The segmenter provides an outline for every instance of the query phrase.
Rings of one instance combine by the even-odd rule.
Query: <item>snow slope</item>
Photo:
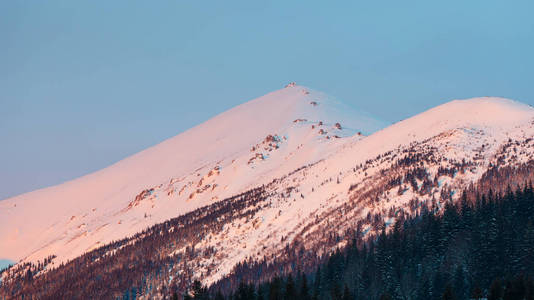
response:
[[[345,151],[344,155],[351,158],[336,157],[333,161],[338,162],[342,165],[346,160],[361,161],[391,150],[430,138],[452,130],[483,131],[485,136],[493,139],[491,146],[497,147],[501,143],[508,139],[508,135],[513,135],[517,133],[519,127],[524,127],[524,130],[530,130],[530,123],[534,117],[534,108],[528,105],[508,99],[491,97],[485,97],[462,100],[454,100],[426,111],[413,117],[399,122],[379,131],[351,147],[352,151]],[[461,141],[465,143],[466,147],[475,146],[474,141],[466,139]],[[466,155],[465,148],[458,152],[458,159]],[[451,155],[451,152],[443,154]]]
[[[20,261],[36,261],[53,254],[57,256],[56,263],[71,259],[87,251],[106,243],[138,232],[149,226],[270,181],[302,166],[322,159],[347,142],[354,142],[386,125],[323,94],[304,87],[291,84],[287,87],[238,106],[170,139],[97,172],[63,184],[14,197],[0,202],[0,257]]]
[[[395,124],[362,139],[356,137],[333,150],[325,159],[281,178],[266,188],[272,196],[265,202],[257,205],[258,211],[253,215],[225,225],[223,231],[209,233],[200,243],[192,245],[200,254],[206,249],[216,249],[216,255],[207,257],[201,256],[192,260],[190,266],[205,283],[212,283],[230,272],[237,263],[250,259],[260,260],[265,257],[279,258],[284,256],[286,245],[291,249],[301,249],[316,254],[330,251],[352,237],[347,230],[361,227],[363,235],[374,232],[384,224],[392,224],[399,213],[413,214],[422,205],[443,207],[441,196],[457,199],[464,188],[480,179],[491,165],[515,165],[534,160],[534,108],[511,100],[496,98],[476,98],[452,101]],[[182,248],[174,251],[172,255],[186,251]],[[416,176],[412,184],[408,181],[409,176]],[[332,236],[341,236],[338,243]]]
[[[188,258],[164,269],[165,286],[176,284],[189,269],[205,283],[211,283],[230,273],[236,264],[247,259],[283,259],[287,249],[298,249],[300,255],[316,255],[331,251],[354,237],[356,227],[361,238],[377,232],[383,225],[390,226],[400,214],[415,214],[424,206],[440,209],[446,201],[458,199],[462,190],[479,180],[493,166],[521,167],[525,162],[534,165],[534,108],[508,99],[486,97],[452,101],[380,130],[368,136],[362,135],[380,128],[380,124],[367,116],[352,111],[326,96],[299,86],[290,86],[232,109],[176,137],[94,174],[59,186],[28,194],[0,203],[0,257],[35,261],[53,253],[58,256],[55,263],[69,259],[102,244],[140,231],[148,226],[261,185],[267,195],[242,211],[223,210],[232,218],[215,218],[220,226],[204,226],[192,239],[180,238],[159,250],[158,255]],[[126,243],[140,242],[145,238],[141,235]],[[204,208],[205,213],[217,210],[215,205]],[[179,230],[179,224],[167,230]],[[117,249],[105,248],[110,254]]]

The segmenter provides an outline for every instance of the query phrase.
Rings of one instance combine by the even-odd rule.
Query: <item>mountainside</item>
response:
[[[473,195],[464,190],[460,201],[456,203],[448,202],[442,211],[425,210],[413,217],[399,216],[389,232],[383,231],[372,239],[365,241],[355,238],[346,246],[321,257],[316,257],[312,268],[294,268],[283,274],[275,272],[281,265],[276,263],[268,266],[262,262],[242,263],[234,270],[233,274],[206,289],[198,282],[194,282],[189,291],[196,299],[318,299],[332,300],[353,299],[413,299],[417,300],[442,299],[468,300],[473,299],[534,299],[534,193],[531,184],[527,183],[519,189],[499,195],[478,189]],[[271,278],[259,276],[271,272]]]
[[[267,186],[268,200],[254,215],[229,224],[218,234],[213,233],[194,246],[198,250],[215,247],[221,258],[214,263],[217,258],[196,258],[197,267],[195,271],[209,284],[228,272],[240,260],[283,256],[287,245],[291,249],[300,249],[315,254],[326,253],[343,244],[354,235],[350,228],[360,228],[362,235],[375,232],[385,223],[392,224],[398,214],[414,214],[423,206],[435,205],[442,208],[444,201],[459,199],[459,191],[475,183],[494,166],[520,168],[532,162],[534,141],[534,108],[510,100],[494,98],[478,98],[469,100],[453,101],[391,126],[368,137],[347,142],[323,160],[290,173]]]
[[[106,297],[117,296],[127,288],[143,286],[141,295],[153,297],[160,291],[146,288],[149,282],[183,290],[196,278],[207,284],[216,282],[233,271],[237,264],[246,261],[267,263],[277,261],[278,272],[290,271],[294,266],[309,267],[312,258],[330,253],[354,238],[364,239],[391,225],[399,216],[413,216],[425,207],[439,211],[449,202],[458,200],[462,191],[471,189],[501,191],[531,179],[534,162],[534,109],[527,105],[501,98],[479,98],[449,102],[366,136],[370,132],[381,127],[379,123],[363,115],[350,113],[340,104],[306,88],[293,85],[240,106],[157,146],[140,153],[104,170],[64,185],[25,195],[0,203],[0,241],[6,241],[6,256],[30,261],[56,255],[55,264],[88,253],[55,271],[50,271],[51,281],[66,276],[81,286],[89,282],[99,289],[104,289]],[[45,207],[58,207],[59,212],[24,222],[20,218],[42,212]],[[116,286],[106,289],[103,278],[117,278]],[[81,268],[83,275],[98,274],[99,280],[76,277]],[[119,239],[138,232],[134,237]],[[145,227],[159,223],[142,232]]]
[[[346,141],[345,137],[352,136],[358,139],[386,125],[318,92],[291,83],[285,88],[238,106],[215,117],[210,120],[160,144],[121,161],[103,170],[57,186],[36,191],[0,202],[0,258],[28,261],[42,260],[50,255],[56,255],[55,263],[65,261],[104,244],[136,233],[152,225],[264,184],[301,166],[320,159]]]

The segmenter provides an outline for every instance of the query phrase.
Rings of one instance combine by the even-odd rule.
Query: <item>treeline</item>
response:
[[[440,299],[445,296],[454,299],[466,299],[470,296],[502,295],[508,299],[514,295],[531,297],[534,239],[532,220],[534,196],[531,185],[512,191],[507,185],[528,182],[534,177],[534,160],[518,166],[510,167],[491,167],[476,184],[468,185],[461,198],[451,202],[455,191],[442,186],[440,199],[412,199],[407,209],[389,209],[388,216],[396,219],[396,224],[384,225],[384,213],[367,214],[367,218],[347,223],[340,211],[331,211],[332,215],[321,215],[307,225],[306,230],[319,224],[325,218],[333,215],[336,222],[289,240],[281,237],[277,252],[256,260],[249,259],[235,266],[232,273],[207,289],[192,280],[205,278],[218,268],[213,262],[205,268],[199,268],[198,260],[216,256],[218,248],[196,246],[207,237],[223,232],[226,225],[242,219],[251,220],[256,213],[271,202],[274,193],[266,186],[217,202],[184,215],[156,225],[132,237],[113,242],[83,255],[54,269],[49,269],[50,265],[17,265],[2,273],[3,279],[0,285],[0,299],[126,299],[183,298],[184,291],[189,291],[199,299],[203,297],[223,299],[281,299],[297,293],[296,299],[308,296],[317,299],[390,299]],[[350,190],[352,196],[357,195],[362,199],[373,199],[385,189],[379,184],[366,194]],[[369,203],[349,200],[341,207],[346,212],[363,207]],[[459,166],[440,171],[452,176],[470,164],[462,162]],[[385,183],[394,178],[388,189],[398,185],[400,177],[391,176],[383,179]],[[425,172],[410,167],[415,178]],[[412,163],[422,158],[414,155],[405,161]],[[332,253],[332,249],[338,245],[348,245]],[[371,225],[371,230],[363,230],[364,225]],[[340,233],[340,224],[347,224]],[[281,178],[272,184],[278,184],[285,178]],[[325,253],[322,257],[315,253]]]
[[[208,234],[221,231],[224,225],[238,219],[253,215],[260,209],[260,203],[269,198],[263,186],[232,197],[228,198],[151,227],[131,237],[116,241],[84,254],[73,260],[40,274],[54,257],[47,258],[43,264],[21,264],[3,271],[0,283],[0,299],[105,299],[136,298],[182,291],[189,285],[195,272],[190,264],[196,256],[211,255],[212,248],[201,250],[193,247]],[[183,252],[175,253],[176,249],[186,248]],[[175,279],[169,285],[169,280],[173,275]]]
[[[449,201],[441,211],[438,207],[424,209],[414,217],[399,218],[389,231],[384,227],[381,234],[367,242],[355,239],[347,246],[332,253],[312,272],[301,272],[297,270],[282,276],[277,276],[264,283],[248,281],[246,275],[260,270],[241,271],[230,276],[239,278],[239,282],[228,278],[208,288],[202,287],[199,282],[194,283],[189,294],[183,298],[204,299],[420,299],[455,299],[459,300],[488,298],[509,300],[534,299],[534,192],[530,184],[513,192],[509,189],[504,195],[497,195],[490,192],[486,195],[478,196],[472,201],[468,200],[466,191],[456,205]]]

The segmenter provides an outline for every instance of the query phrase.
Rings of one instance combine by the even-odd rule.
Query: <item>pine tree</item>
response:
[[[215,300],[225,300],[225,299],[223,295],[220,290],[218,290],[215,297]]]
[[[265,300],[264,291],[264,289],[260,286],[258,286],[257,293],[257,300]]]
[[[303,274],[302,273],[301,281],[300,298],[303,300],[309,300],[310,298],[308,285],[306,276]]]
[[[525,278],[521,275],[518,276],[512,280],[508,280],[506,286],[506,287],[503,298],[505,300],[523,300],[526,293],[526,289],[524,279]]]
[[[518,269],[519,267],[520,271],[530,275],[534,274],[533,270],[534,266],[534,227],[532,221],[528,221],[528,223],[524,231],[523,238],[519,242]]]
[[[455,272],[454,277],[454,284],[455,298],[458,300],[467,300],[469,295],[465,292],[469,290],[467,286],[464,269],[461,265],[458,265]]]
[[[424,300],[431,299],[431,286],[428,279],[423,279],[419,289],[418,288],[416,299],[419,300]]]
[[[269,300],[279,300],[283,299],[283,296],[281,290],[281,284],[282,284],[281,280],[278,276],[274,278],[269,285]]]
[[[510,280],[506,280],[505,286],[502,299],[505,300],[514,300],[518,299],[515,297],[515,292],[513,289],[512,283]]]
[[[443,294],[442,297],[443,300],[455,300],[455,298],[453,290],[451,284],[447,285]]]
[[[481,289],[476,284],[471,293],[471,298],[475,300],[478,300],[483,298],[483,294]]]
[[[379,299],[382,300],[392,300],[392,297],[387,293],[383,293],[380,297]]]
[[[315,272],[314,289],[313,294],[315,298],[318,298],[319,296],[322,292],[321,272],[321,268],[319,265],[317,268],[316,274]]]
[[[199,280],[195,280],[193,283],[192,288],[193,295],[195,300],[207,300],[208,298],[208,293],[207,288],[204,287]]]
[[[284,299],[287,300],[295,300],[297,296],[295,285],[292,275],[290,274],[287,279],[285,288]]]
[[[435,274],[432,285],[432,295],[434,299],[440,299],[442,296],[445,290],[445,285],[447,281],[445,277],[445,274],[438,270],[438,271],[435,272]]]
[[[489,291],[487,299],[490,300],[500,300],[503,294],[503,290],[501,282],[499,279],[495,279],[492,283]]]
[[[527,277],[525,285],[526,285],[525,296],[525,300],[534,300],[534,281],[532,277]]]
[[[238,289],[235,295],[235,299],[238,300],[243,300],[254,299],[254,287],[245,283],[243,282],[244,281],[240,282]]]
[[[342,300],[352,300],[353,298],[353,297],[347,285],[345,285],[344,288]]]
[[[334,300],[342,300],[342,296],[343,296],[338,283],[334,283],[331,289],[331,299]]]

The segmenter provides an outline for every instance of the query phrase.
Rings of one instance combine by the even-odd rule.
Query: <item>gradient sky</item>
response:
[[[322,91],[371,113],[382,120],[394,122],[450,100],[480,96],[503,96],[534,105],[534,1],[486,1],[379,1],[212,1],[1,1],[0,9],[0,199],[65,181],[92,172],[177,134],[227,109],[281,87],[291,81]]]

